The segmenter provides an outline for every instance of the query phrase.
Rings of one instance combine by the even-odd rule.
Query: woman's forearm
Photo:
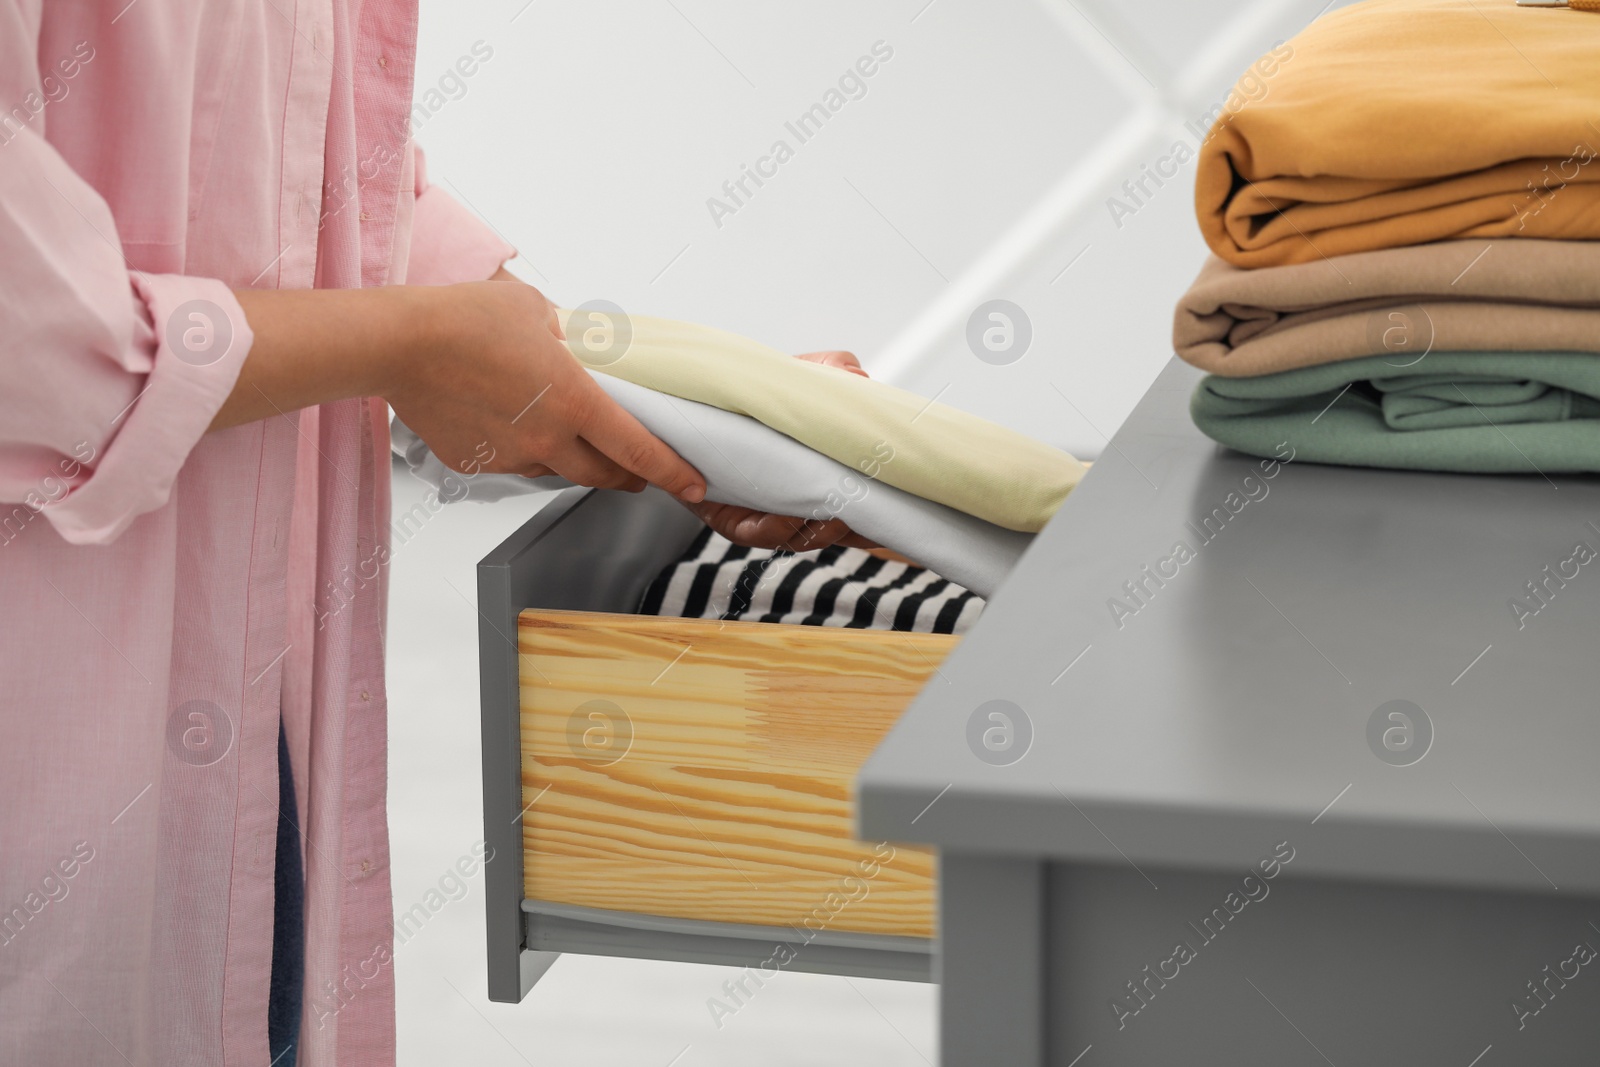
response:
[[[235,292],[256,338],[232,392],[209,426],[216,430],[326,402],[361,396],[385,396],[408,361],[414,360],[424,345],[441,343],[436,326],[441,319],[441,290],[414,285],[354,290],[239,290]],[[519,281],[502,266],[489,281]]]
[[[367,289],[329,290],[243,290],[235,291],[255,338],[233,390],[210,424],[216,430],[350,397],[386,395],[400,367],[429,341],[429,304],[434,292],[424,287],[399,286]]]

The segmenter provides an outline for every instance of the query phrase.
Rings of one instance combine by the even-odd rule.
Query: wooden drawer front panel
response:
[[[519,619],[525,897],[536,900],[687,919],[927,937],[933,934],[933,855],[926,850],[853,840],[854,774],[959,639],[951,636],[529,609]]]

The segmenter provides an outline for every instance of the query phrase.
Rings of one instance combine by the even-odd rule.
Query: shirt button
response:
[[[359,213],[358,217],[360,221],[372,221],[374,217],[371,213],[364,211]]]
[[[360,693],[360,697],[361,701],[365,702],[370,700],[370,693],[366,690],[362,690]]]
[[[380,56],[377,61],[380,68],[387,69],[388,61],[386,56]]]

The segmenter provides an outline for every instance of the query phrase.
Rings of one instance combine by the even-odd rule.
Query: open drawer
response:
[[[480,637],[489,993],[492,1000],[519,1001],[561,951],[922,980],[930,978],[935,857],[924,849],[854,840],[854,774],[957,641],[953,636],[632,615],[648,582],[683,552],[700,527],[697,519],[658,490],[637,495],[575,488],[561,494],[479,564]]]

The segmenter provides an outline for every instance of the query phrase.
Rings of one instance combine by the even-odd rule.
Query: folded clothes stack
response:
[[[604,347],[591,349],[571,321],[574,311],[559,311],[568,344],[579,358],[602,373],[662,393],[751,418],[785,436],[884,483],[1013,531],[1038,532],[1085,473],[1083,466],[1067,453],[964,411],[875,380],[832,367],[793,358],[744,337],[700,325],[640,316],[628,318],[625,343],[612,335]]]
[[[1256,102],[1219,120],[1197,159],[1196,205],[1202,231],[1213,254],[1176,310],[1173,339],[1179,356],[1208,372],[1190,404],[1196,425],[1214,440],[1248,453],[1272,457],[1288,441],[1298,459],[1367,466],[1474,472],[1600,471],[1600,80],[1600,14],[1497,0],[1370,0],[1321,17],[1291,42],[1292,53]]]
[[[606,393],[705,476],[708,500],[806,519],[840,519],[855,531],[983,597],[990,595],[1086,471],[1067,453],[960,410],[846,371],[794,359],[743,338],[701,326],[643,317],[607,320],[604,346],[586,341],[586,327],[560,312],[568,344]],[[446,493],[453,475],[413,432],[397,421],[392,428],[393,447],[415,474]],[[526,479],[513,475],[478,475],[449,496],[489,500],[571,484],[559,478]]]

